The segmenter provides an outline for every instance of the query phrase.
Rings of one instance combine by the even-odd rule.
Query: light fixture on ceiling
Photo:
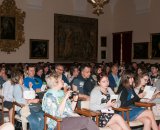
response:
[[[93,13],[98,15],[99,17],[99,15],[104,13],[103,10],[104,5],[108,3],[109,3],[110,0],[88,0],[89,3],[91,3],[94,9]]]

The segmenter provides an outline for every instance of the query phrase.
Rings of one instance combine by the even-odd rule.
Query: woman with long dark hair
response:
[[[154,116],[151,110],[146,110],[145,108],[137,107],[135,106],[135,102],[141,101],[140,100],[140,95],[138,96],[135,92],[133,86],[134,81],[134,77],[132,73],[130,71],[126,71],[122,76],[121,79],[121,83],[122,89],[120,99],[122,108],[123,107],[130,107],[131,109],[130,113],[129,117],[130,115],[130,120],[133,121],[133,120],[137,120],[141,121],[144,125],[143,130],[149,130],[153,129],[154,130],[158,130],[158,127],[154,118]]]

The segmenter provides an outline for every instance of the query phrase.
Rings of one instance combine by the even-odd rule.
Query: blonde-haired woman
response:
[[[71,95],[71,91],[69,91],[65,93],[64,92],[64,91],[60,89],[63,87],[64,83],[64,81],[55,73],[51,75],[47,77],[46,76],[46,81],[49,88],[50,88],[45,94],[43,98],[42,105],[42,109],[47,113],[53,116],[59,117],[63,119],[61,123],[61,130],[80,130],[84,129],[91,130],[98,130],[98,128],[95,124],[90,118],[82,117],[77,117],[73,116],[74,114],[74,112],[73,112],[76,106],[78,98],[78,95],[74,96],[72,102],[71,101],[69,98]],[[51,130],[56,129],[56,122],[52,120],[49,120],[48,125],[48,129]]]

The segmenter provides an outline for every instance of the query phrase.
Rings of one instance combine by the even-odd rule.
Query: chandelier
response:
[[[89,3],[91,3],[94,9],[93,13],[98,15],[99,17],[99,15],[104,13],[103,10],[104,5],[108,3],[110,0],[88,0]]]

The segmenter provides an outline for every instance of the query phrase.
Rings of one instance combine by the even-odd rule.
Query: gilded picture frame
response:
[[[16,49],[20,47],[25,41],[24,32],[24,24],[25,12],[20,9],[17,8],[14,0],[3,0],[2,4],[0,6],[0,50],[9,53],[15,51],[16,51]]]

